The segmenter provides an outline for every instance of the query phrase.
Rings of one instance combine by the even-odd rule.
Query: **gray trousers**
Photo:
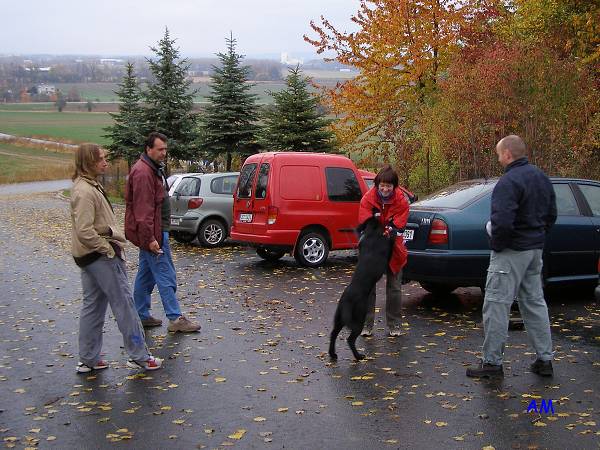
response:
[[[149,359],[150,354],[146,345],[144,331],[134,305],[131,289],[128,281],[124,261],[117,257],[111,258],[102,256],[91,264],[83,267],[81,273],[83,292],[83,302],[79,324],[79,354],[81,362],[91,367],[97,364],[100,359],[103,337],[103,329],[108,303],[110,305],[123,339],[125,349],[131,358],[137,361],[145,361]]]
[[[401,327],[402,314],[401,309],[402,269],[395,275],[390,271],[389,266],[386,273],[386,322],[389,329],[395,329]],[[374,325],[376,298],[376,285],[368,296],[367,303],[367,313],[364,328],[372,329]]]
[[[544,297],[541,278],[542,264],[542,249],[522,251],[506,249],[501,252],[491,252],[486,284],[486,289],[483,310],[483,320],[485,337],[483,347],[483,363],[499,365],[503,362],[504,347],[508,337],[508,326],[511,306],[515,297],[518,298],[519,307],[530,342],[540,360],[552,360],[553,354],[548,310]]]

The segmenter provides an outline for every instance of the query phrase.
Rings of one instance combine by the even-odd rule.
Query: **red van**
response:
[[[269,260],[277,260],[290,251],[300,264],[309,267],[318,267],[326,261],[330,250],[357,248],[355,229],[358,224],[358,211],[361,198],[368,189],[365,179],[373,179],[375,174],[357,169],[351,160],[343,156],[320,153],[294,152],[268,152],[253,155],[247,158],[241,170],[234,198],[231,238],[255,246],[260,257]]]

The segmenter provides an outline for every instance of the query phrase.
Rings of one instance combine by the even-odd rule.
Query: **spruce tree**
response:
[[[211,93],[207,98],[209,103],[202,118],[201,141],[204,149],[209,151],[215,158],[221,155],[226,155],[226,171],[231,170],[232,153],[244,154],[251,154],[257,149],[256,136],[257,128],[255,124],[257,117],[256,95],[249,93],[252,85],[247,82],[250,67],[241,65],[243,55],[235,53],[236,40],[231,36],[226,39],[227,53],[217,53],[221,63],[219,67],[213,66],[213,72],[210,85]]]
[[[175,40],[170,39],[168,28],[166,30],[164,36],[159,42],[157,47],[150,48],[157,55],[157,60],[147,59],[154,79],[148,84],[148,88],[145,94],[145,104],[146,134],[152,131],[160,132],[168,136],[168,155],[172,158],[179,160],[193,160],[197,158],[199,152],[196,146],[197,138],[197,116],[193,111],[193,99],[195,92],[189,89],[191,82],[185,78],[189,65],[186,59],[180,59],[178,48],[174,47]]]
[[[115,92],[119,99],[119,113],[108,113],[114,119],[114,124],[103,129],[108,133],[103,136],[111,140],[106,147],[110,150],[109,157],[112,160],[121,158],[127,161],[129,169],[143,150],[144,138],[144,113],[140,102],[142,95],[137,78],[134,72],[134,67],[132,63],[127,63],[126,68],[126,73],[121,83],[119,83],[119,89]]]
[[[274,106],[267,109],[263,115],[264,122],[259,142],[267,149],[281,151],[309,151],[330,152],[334,151],[334,134],[326,128],[332,122],[325,118],[323,114],[318,111],[319,101],[317,96],[308,91],[309,78],[303,76],[298,66],[290,70],[286,80],[286,88],[279,92],[269,92],[274,99]]]

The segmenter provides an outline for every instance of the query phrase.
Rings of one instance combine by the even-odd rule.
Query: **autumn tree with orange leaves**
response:
[[[393,164],[399,171],[404,183],[421,192],[426,192],[461,179],[499,174],[499,168],[494,159],[493,148],[498,139],[509,133],[521,134],[530,145],[532,160],[554,175],[600,177],[600,85],[598,52],[600,12],[597,2],[527,0],[361,0],[359,10],[352,18],[357,30],[353,32],[341,32],[326,18],[310,24],[316,35],[304,38],[320,52],[333,52],[336,61],[356,68],[359,73],[355,79],[338,83],[333,89],[324,89],[325,99],[337,119],[332,125],[343,150],[362,165],[376,169],[383,161]]]
[[[359,10],[352,18],[359,31],[348,33],[341,32],[323,16],[319,25],[311,21],[311,26],[317,36],[313,38],[305,36],[305,40],[315,46],[318,52],[333,51],[337,61],[359,70],[359,75],[354,79],[339,83],[333,89],[325,91],[327,104],[338,118],[334,130],[341,145],[354,157],[364,164],[374,167],[386,160],[391,162],[398,168],[406,184],[408,180],[412,157],[421,149],[420,131],[415,120],[421,109],[429,100],[454,53],[458,50],[460,32],[477,10],[469,1],[443,0],[361,0]],[[426,154],[426,167],[430,167],[430,155]]]

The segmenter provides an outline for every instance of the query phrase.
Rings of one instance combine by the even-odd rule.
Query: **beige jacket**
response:
[[[104,190],[96,180],[85,177],[78,177],[74,182],[71,195],[72,243],[72,256],[81,257],[91,253],[96,252],[111,258],[115,257],[115,252],[109,242],[113,242],[123,249],[126,240],[123,232],[119,231],[114,213],[110,204],[103,194]]]

